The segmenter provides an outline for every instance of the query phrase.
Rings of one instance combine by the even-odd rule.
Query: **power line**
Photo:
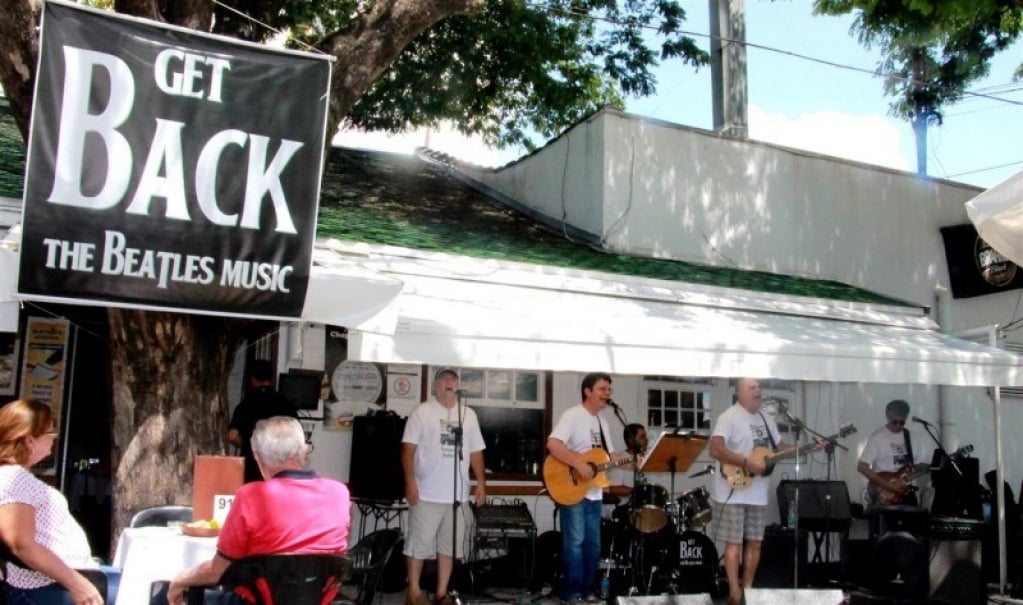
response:
[[[972,174],[1014,166],[1023,164],[1023,159],[1002,164],[955,174],[947,175],[944,177],[949,179]]]
[[[710,39],[716,39],[733,44],[740,44],[748,48],[753,48],[800,59],[811,62],[846,70],[893,79],[912,84],[926,85],[927,83],[891,73],[882,73],[875,70],[836,62],[746,41],[727,38],[693,31],[679,30],[679,33],[689,36]],[[610,18],[591,15],[585,12],[562,8],[526,0],[527,4],[531,4],[535,7],[553,13],[559,13],[563,15],[599,21],[618,26],[629,25]],[[1023,101],[1008,99],[993,94],[971,91],[963,91],[964,96],[989,99],[1023,107]],[[658,28],[641,24],[640,28],[658,32]]]

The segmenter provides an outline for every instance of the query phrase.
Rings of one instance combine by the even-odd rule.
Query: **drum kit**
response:
[[[688,490],[672,500],[664,487],[651,483],[640,483],[634,486],[629,501],[615,508],[610,518],[602,520],[602,547],[601,572],[609,578],[615,593],[631,595],[713,593],[718,579],[718,555],[713,542],[703,531],[712,518],[709,495],[704,487]]]
[[[600,573],[607,579],[611,595],[619,596],[706,593],[717,594],[722,575],[714,542],[703,532],[712,519],[712,510],[708,490],[703,487],[688,490],[674,498],[675,476],[677,472],[686,472],[709,440],[707,436],[676,431],[661,433],[649,448],[636,472],[636,480],[627,502],[614,508],[610,517],[602,520]],[[642,480],[647,473],[669,473],[671,489]],[[689,475],[693,479],[714,472],[709,464],[705,470]]]

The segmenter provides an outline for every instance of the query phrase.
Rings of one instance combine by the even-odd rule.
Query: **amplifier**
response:
[[[980,520],[952,517],[934,517],[930,519],[929,534],[931,538],[948,541],[955,540],[981,540],[984,532],[984,523]]]
[[[519,500],[509,503],[488,503],[478,506],[473,506],[475,520],[476,534],[481,537],[528,537],[535,536],[536,526],[527,505]]]

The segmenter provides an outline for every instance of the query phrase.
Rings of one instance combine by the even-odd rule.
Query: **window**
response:
[[[647,396],[647,426],[661,428],[678,427],[684,430],[704,431],[711,429],[710,383],[705,381],[689,381],[682,379],[668,379],[657,376],[658,380],[647,380],[642,384]]]
[[[474,368],[461,368],[460,373],[460,384],[467,398],[472,400],[473,406],[478,404],[502,406],[513,405],[519,407],[541,409],[545,407],[542,398],[542,379],[539,371],[493,370]]]

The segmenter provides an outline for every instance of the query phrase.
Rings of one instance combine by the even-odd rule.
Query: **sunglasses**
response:
[[[892,419],[887,421],[889,422],[887,423],[897,426],[903,426],[906,424],[906,420],[900,420]]]

